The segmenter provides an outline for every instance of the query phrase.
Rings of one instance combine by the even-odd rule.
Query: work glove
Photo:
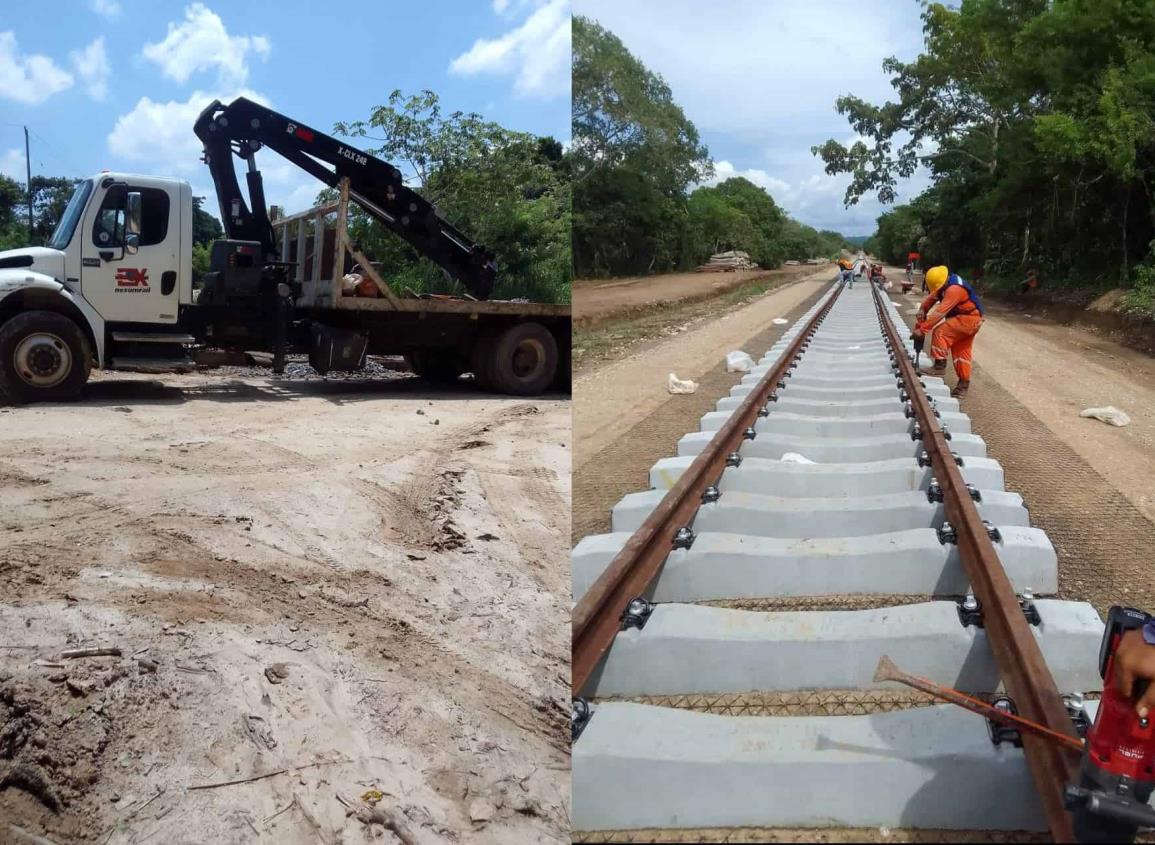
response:
[[[919,310],[916,315],[916,322],[920,323],[925,321],[927,316],[925,311]]]

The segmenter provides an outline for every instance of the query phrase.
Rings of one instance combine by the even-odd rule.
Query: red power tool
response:
[[[1155,810],[1147,803],[1155,786],[1155,726],[1150,718],[1139,719],[1134,700],[1126,699],[1116,686],[1114,674],[1115,653],[1124,634],[1143,627],[1153,617],[1136,609],[1114,606],[1109,612],[1099,658],[1099,667],[1103,683],[1103,694],[1092,726],[1086,734],[1078,785],[1067,785],[1065,792],[1066,808],[1072,812],[1076,837],[1079,842],[1091,843],[1132,842],[1140,828],[1155,828]],[[1140,680],[1132,691],[1136,698],[1142,695],[1147,683]]]

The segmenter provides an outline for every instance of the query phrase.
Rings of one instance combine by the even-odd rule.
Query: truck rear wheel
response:
[[[76,398],[89,376],[91,368],[91,351],[89,342],[81,328],[69,317],[50,311],[31,311],[15,316],[0,327],[0,388],[12,402],[20,404],[39,401],[64,401]]]
[[[489,374],[494,388],[504,393],[516,395],[535,395],[544,392],[554,380],[558,364],[558,350],[556,341],[548,329],[538,323],[528,322],[513,325],[497,337],[489,357]]]

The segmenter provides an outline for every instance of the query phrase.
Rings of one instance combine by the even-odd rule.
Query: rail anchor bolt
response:
[[[641,597],[636,597],[630,601],[621,617],[621,630],[624,631],[633,628],[642,629],[650,617],[656,605]]]
[[[702,494],[701,499],[702,503],[705,504],[716,502],[720,499],[721,493],[720,489],[715,485],[711,485],[706,487]]]
[[[690,527],[684,526],[677,530],[672,541],[672,547],[675,549],[690,549],[696,538],[696,535]]]
[[[574,699],[572,703],[571,716],[571,743],[576,742],[589,722],[592,716],[592,711],[587,700],[579,697]]]

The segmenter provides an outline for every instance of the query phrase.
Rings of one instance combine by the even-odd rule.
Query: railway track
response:
[[[1054,743],[1001,733],[981,717],[954,707],[899,697],[872,676],[884,653],[909,671],[972,694],[1008,697],[1019,714],[1070,737],[1095,704],[1081,698],[1102,688],[1096,665],[1103,624],[1090,604],[1045,598],[1059,590],[1055,551],[1018,494],[1004,490],[1003,474],[942,380],[916,374],[908,331],[891,300],[871,285],[832,287],[678,445],[678,456],[659,461],[651,471],[651,490],[627,495],[612,510],[612,533],[584,538],[573,550],[574,827],[577,832],[754,827],[865,827],[1047,831],[1059,842],[1073,839],[1060,792],[1076,771],[1078,756]],[[795,701],[791,716],[733,715],[766,712],[748,701]],[[858,702],[840,711],[829,704]]]

